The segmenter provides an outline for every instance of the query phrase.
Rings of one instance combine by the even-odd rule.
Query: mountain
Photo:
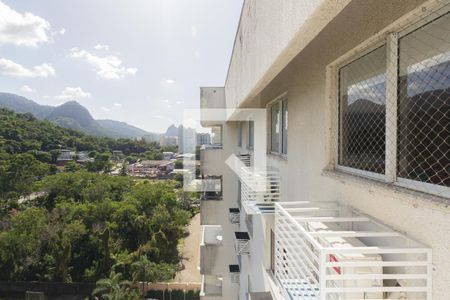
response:
[[[9,93],[0,93],[0,107],[8,108],[18,113],[27,113],[27,112],[31,113],[36,117],[42,119],[52,111],[53,107],[45,105],[41,105],[33,101],[21,96],[15,94]]]
[[[178,127],[173,124],[169,126],[166,131],[165,135],[168,136],[178,136]]]
[[[113,131],[121,136],[128,137],[135,137],[133,138],[143,137],[152,134],[148,132],[132,125],[122,122],[113,120],[105,119],[103,120],[97,120],[98,123],[103,127]]]
[[[63,127],[81,131],[91,135],[99,136],[103,136],[115,138],[136,138],[141,137],[150,133],[126,123],[110,120],[95,120],[87,109],[76,101],[70,101],[56,107],[39,104],[27,98],[13,94],[7,93],[0,93],[0,107],[4,107],[12,110],[18,113],[32,113],[36,118],[49,120],[58,125]]]

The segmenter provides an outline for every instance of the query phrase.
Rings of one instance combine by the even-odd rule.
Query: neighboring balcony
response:
[[[202,278],[200,296],[204,299],[221,299],[222,295],[222,283],[223,279],[221,276],[211,275],[202,275]]]
[[[200,211],[201,225],[212,225],[217,224],[218,216],[220,214],[221,204],[223,199],[222,194],[222,176],[205,176],[202,180],[202,187],[203,191],[201,195],[200,207]]]
[[[201,200],[206,201],[210,201],[221,200],[223,199],[222,194],[222,176],[205,176],[202,180],[202,191]]]
[[[431,249],[380,223],[372,218],[349,207],[345,207],[333,202],[304,202],[280,202],[275,204],[275,240],[273,244],[274,276],[285,298],[292,299],[431,299],[432,270]]]
[[[222,226],[218,225],[203,225],[202,240],[200,246],[200,274],[215,274],[218,272],[216,264],[218,260],[219,249],[222,245],[223,237],[223,231]]]
[[[205,145],[201,147],[200,152],[200,163],[201,173],[207,175],[216,174],[224,169],[224,164],[222,144],[212,144],[210,145]]]

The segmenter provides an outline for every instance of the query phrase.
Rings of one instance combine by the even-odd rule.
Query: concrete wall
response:
[[[239,286],[231,282],[229,274],[229,265],[238,263],[234,248],[235,237],[234,232],[238,230],[238,225],[231,224],[228,219],[229,208],[233,207],[237,207],[237,178],[231,169],[225,165],[225,159],[235,152],[237,143],[237,128],[235,123],[228,123],[223,125],[223,149],[220,151],[221,155],[210,155],[205,157],[205,165],[214,166],[214,169],[207,167],[208,175],[222,175],[223,195],[223,200],[217,201],[205,201],[201,205],[201,215],[202,225],[222,225],[223,231],[223,242],[221,246],[217,246],[204,257],[203,265],[209,267],[204,269],[213,273],[209,275],[220,275],[223,277],[222,286],[222,299],[238,299]],[[207,149],[206,152],[211,153],[216,150]],[[210,299],[205,296],[204,299]]]
[[[283,183],[282,190],[284,200],[336,201],[353,206],[394,228],[431,247],[433,251],[433,262],[436,268],[433,275],[433,299],[447,299],[450,292],[450,218],[449,201],[433,201],[419,193],[412,193],[349,175],[327,170],[330,164],[330,148],[332,144],[330,133],[331,122],[333,118],[330,114],[331,99],[327,98],[327,89],[326,72],[327,65],[359,44],[366,40],[403,15],[424,2],[420,0],[397,1],[379,0],[351,1],[341,13],[320,32],[314,40],[293,59],[252,101],[248,102],[248,107],[261,107],[284,92],[288,92],[289,117],[288,155],[286,159],[269,155],[269,162],[281,170]],[[250,88],[243,86],[238,95],[245,94]],[[242,75],[237,76],[240,80],[249,71],[242,69]],[[270,38],[278,38],[269,31]],[[243,99],[240,95],[234,99]]]
[[[245,0],[236,37],[225,89],[227,107],[231,108],[256,95],[274,76],[279,73],[300,50],[347,4],[351,0],[284,0],[280,1],[266,0]],[[315,20],[309,23],[309,19]]]

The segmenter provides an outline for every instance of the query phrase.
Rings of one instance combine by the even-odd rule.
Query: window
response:
[[[288,104],[287,100],[283,100],[282,103],[282,127],[282,152],[283,154],[287,154],[288,133]]]
[[[249,149],[253,149],[254,145],[254,121],[249,121],[248,124],[248,147]]]
[[[446,14],[430,23],[404,36],[399,39],[399,67],[398,90],[398,151],[397,169],[398,177],[422,182],[450,187],[450,41],[449,37],[450,23],[450,14]]]
[[[222,146],[222,126],[215,126],[211,127],[211,142],[213,146]]]
[[[238,146],[241,147],[242,147],[242,143],[243,131],[243,122],[239,122],[238,125]]]
[[[386,103],[386,47],[383,46],[343,67],[339,71],[339,153],[338,160],[340,165],[366,171],[377,173],[384,173],[385,169],[385,131]]]
[[[288,112],[287,101],[286,97],[276,101],[269,107],[270,111],[270,152],[274,154],[287,154],[287,136]]]
[[[450,198],[450,40],[447,35],[450,30],[450,12],[433,19],[425,18],[418,23],[388,37],[385,44],[339,68],[337,73],[338,77],[338,105],[337,166],[345,171],[380,179],[410,188]]]

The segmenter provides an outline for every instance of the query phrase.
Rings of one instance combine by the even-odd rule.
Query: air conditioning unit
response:
[[[239,224],[240,222],[240,209],[238,208],[229,208],[229,220],[231,224]]]
[[[249,232],[235,232],[235,239],[236,237],[235,246],[235,250],[237,255],[250,255],[250,237],[248,233]]]
[[[229,265],[230,278],[232,283],[240,284],[240,269],[239,265]]]
[[[383,268],[380,266],[370,266],[370,263],[366,266],[362,265],[356,266],[349,266],[328,268],[327,273],[329,275],[341,275],[345,276],[358,275],[383,274]],[[379,287],[383,286],[383,281],[380,279],[350,279],[328,281],[328,285],[329,285],[335,288],[356,288]],[[353,237],[324,236],[319,238],[321,244],[325,247],[339,248],[360,247],[365,247],[366,245],[358,239]],[[351,253],[342,253],[340,254],[329,255],[329,262],[376,262],[382,261],[381,255],[377,254]],[[356,292],[354,293],[343,293],[339,294],[337,299],[383,299],[383,292]],[[310,232],[339,231],[342,230],[333,226],[329,223],[315,222],[308,222],[308,229]]]

